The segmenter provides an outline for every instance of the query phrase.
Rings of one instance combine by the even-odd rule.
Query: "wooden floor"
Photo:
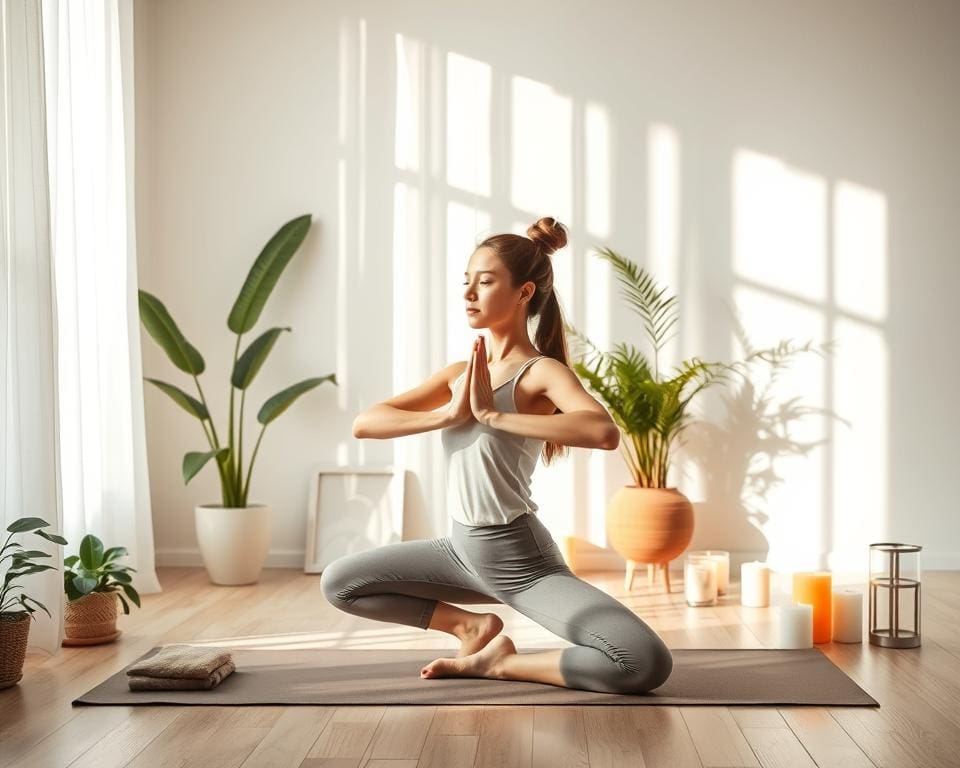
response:
[[[213,587],[201,568],[170,568],[159,571],[164,593],[143,597],[143,608],[120,618],[121,638],[112,645],[64,649],[55,657],[29,654],[21,684],[0,692],[0,766],[201,766],[371,768],[542,766],[550,768],[637,766],[834,766],[844,768],[863,766],[960,766],[960,572],[924,572],[923,647],[917,650],[888,650],[866,645],[821,645],[822,650],[883,705],[879,708],[637,707],[380,706],[366,707],[283,706],[251,707],[72,707],[70,702],[160,643],[206,640],[256,647],[275,646],[377,648],[456,647],[454,638],[439,633],[375,623],[335,611],[319,594],[319,577],[292,570],[265,570],[259,584],[245,587]],[[736,583],[718,607],[693,609],[685,606],[678,582],[670,596],[638,579],[634,591],[625,595],[620,573],[584,574],[585,579],[616,596],[653,626],[672,648],[764,647],[771,644],[773,611],[740,607]],[[510,609],[494,605],[518,646],[565,646],[563,642]]]

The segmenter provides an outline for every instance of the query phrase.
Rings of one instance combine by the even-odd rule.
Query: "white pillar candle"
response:
[[[832,594],[833,625],[832,638],[835,642],[852,643],[862,642],[862,614],[863,596],[861,590],[845,588],[846,589],[835,589]]]
[[[778,648],[789,649],[812,648],[813,642],[813,607],[808,604],[798,604],[779,608],[780,619],[779,624],[780,632]]]
[[[765,607],[769,606],[770,584],[770,569],[767,564],[757,561],[746,562],[741,565],[741,605],[751,607]]]
[[[685,563],[684,578],[684,590],[687,603],[692,606],[714,605],[717,597],[717,566],[714,560],[706,558],[688,558]]]
[[[717,562],[717,591],[718,595],[723,595],[727,593],[729,578],[729,552],[716,550],[696,550],[687,552],[687,557],[692,558],[706,558],[711,559]]]

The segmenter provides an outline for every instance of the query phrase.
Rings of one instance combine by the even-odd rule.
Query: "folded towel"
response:
[[[235,665],[233,661],[228,661],[202,679],[153,677],[147,676],[128,676],[128,686],[131,691],[164,690],[208,690],[215,687],[235,670]]]
[[[185,644],[177,644],[164,647],[153,656],[135,663],[126,670],[127,676],[134,676],[160,678],[195,679],[205,680],[216,670],[232,660],[230,650],[223,648],[212,648],[195,647]]]

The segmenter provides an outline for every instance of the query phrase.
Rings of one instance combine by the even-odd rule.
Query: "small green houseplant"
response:
[[[89,533],[80,541],[79,554],[64,558],[64,589],[67,600],[65,608],[65,636],[70,639],[82,639],[88,642],[93,638],[103,638],[105,642],[116,637],[117,598],[123,606],[124,614],[130,614],[130,608],[123,594],[139,608],[141,604],[139,595],[133,586],[130,572],[137,572],[134,568],[118,563],[119,559],[129,554],[125,547],[111,547],[105,551],[101,539]]]
[[[236,336],[229,392],[229,409],[226,442],[222,441],[212,418],[199,378],[206,368],[203,356],[184,336],[160,299],[143,290],[139,291],[140,318],[146,330],[163,349],[174,366],[193,379],[199,399],[172,384],[152,378],[146,378],[200,423],[209,450],[186,452],[182,464],[183,479],[186,484],[213,458],[221,488],[221,505],[203,504],[196,507],[197,536],[205,563],[214,583],[227,584],[251,583],[257,579],[269,545],[269,507],[248,502],[253,467],[266,427],[283,413],[303,394],[327,381],[337,385],[335,374],[305,379],[269,397],[260,408],[256,417],[261,427],[245,472],[243,418],[247,391],[282,333],[290,327],[271,327],[256,338],[241,352],[241,339],[255,326],[272,291],[287,265],[305,238],[311,225],[311,216],[307,214],[288,221],[271,237],[251,267],[227,318],[227,326]],[[235,399],[239,392],[239,415],[235,419]]]
[[[666,487],[673,446],[692,419],[687,408],[698,393],[736,373],[743,374],[752,361],[761,360],[777,365],[799,352],[814,351],[810,343],[796,347],[789,341],[781,341],[776,347],[753,351],[738,363],[706,362],[695,357],[682,362],[668,373],[661,372],[659,359],[678,319],[678,299],[659,286],[646,270],[609,248],[599,248],[595,254],[611,265],[628,305],[639,316],[652,350],[652,362],[634,344],[616,343],[611,351],[601,351],[582,333],[568,324],[567,331],[581,346],[571,368],[604,403],[623,434],[620,446],[634,483],[616,491],[607,510],[607,530],[611,545],[627,560],[627,589],[631,586],[636,563],[662,565],[669,592],[669,562],[685,549],[693,535],[693,509],[689,501],[678,489]]]
[[[50,570],[56,570],[54,566],[37,562],[41,558],[50,558],[51,554],[38,550],[27,550],[18,542],[11,540],[15,534],[31,533],[55,544],[66,545],[67,541],[62,536],[42,530],[51,524],[42,519],[34,517],[22,517],[12,522],[6,529],[9,535],[0,551],[0,565],[9,560],[0,591],[0,689],[14,685],[21,679],[32,615],[38,607],[53,618],[46,606],[24,593],[22,585],[16,583],[19,577]],[[20,594],[13,594],[14,590],[20,590]]]

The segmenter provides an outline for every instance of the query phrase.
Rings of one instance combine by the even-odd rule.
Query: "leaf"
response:
[[[86,534],[82,540],[80,545],[79,552],[80,560],[84,568],[91,571],[96,571],[103,563],[103,559],[104,551],[102,542],[95,536],[91,534]]]
[[[27,600],[35,604],[45,612],[51,619],[52,616],[46,606],[38,601],[28,596],[24,595],[20,595],[20,601],[24,606],[26,608],[32,612],[34,609],[29,608],[27,605]]]
[[[19,533],[29,531],[46,526],[51,524],[40,518],[32,517],[17,519],[7,527],[6,531],[13,533]]]
[[[203,403],[175,386],[156,379],[145,377],[145,380],[153,384],[165,393],[186,411],[202,421],[204,421],[210,418],[209,412]]]
[[[138,608],[141,607],[141,604],[139,596],[135,589],[131,586],[127,584],[122,584],[121,586],[124,592],[128,597]]]
[[[179,369],[194,376],[200,375],[205,370],[205,363],[200,353],[185,338],[163,304],[159,299],[143,290],[138,290],[140,317],[144,326],[157,343],[165,350],[172,363]]]
[[[205,465],[210,459],[216,456],[218,461],[223,461],[229,452],[229,448],[221,448],[218,452],[217,450],[205,452],[188,452],[184,457],[182,467],[182,472],[185,484],[189,482]]]
[[[42,530],[39,530],[34,533],[54,543],[62,545],[67,545],[68,543],[66,539],[61,536],[57,534],[48,533]]]
[[[300,382],[274,395],[266,401],[260,409],[257,416],[258,421],[265,426],[282,414],[301,395],[317,386],[325,381],[330,381],[336,385],[335,373],[325,377],[311,378]]]
[[[121,603],[123,607],[124,613],[126,615],[130,614],[130,610],[129,606],[124,599],[123,596],[118,593],[117,596]]]
[[[311,224],[311,215],[307,214],[291,220],[282,226],[267,243],[252,266],[242,287],[228,318],[228,328],[235,333],[240,334],[248,332],[256,323],[265,304],[284,269],[306,236]]]
[[[118,547],[111,547],[105,551],[103,559],[104,564],[108,563],[123,556],[127,556],[129,553],[125,547],[120,546]]]
[[[128,574],[123,572],[115,571],[110,571],[110,576],[113,581],[128,584],[132,582],[132,577]]]
[[[97,585],[97,579],[94,579],[81,576],[77,576],[72,581],[73,586],[82,596],[91,593]]]
[[[254,379],[273,347],[277,339],[282,332],[292,330],[288,327],[284,328],[277,327],[267,331],[252,342],[236,362],[231,379],[233,386],[242,390],[246,389]]]

